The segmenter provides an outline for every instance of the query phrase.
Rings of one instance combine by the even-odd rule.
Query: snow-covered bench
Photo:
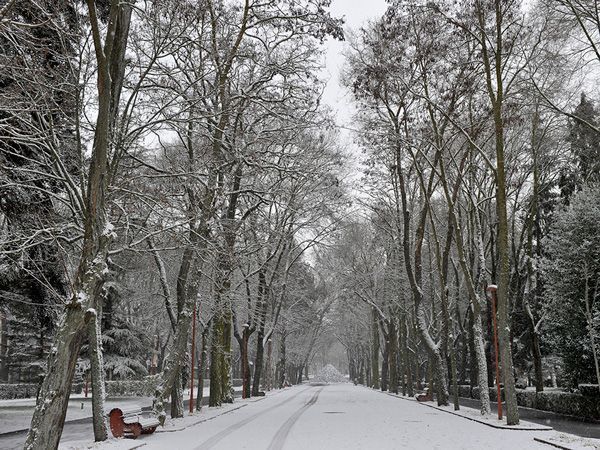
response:
[[[416,395],[416,399],[420,402],[433,401],[433,396],[428,387],[423,394]]]
[[[114,437],[129,437],[136,438],[143,434],[150,434],[154,432],[159,424],[158,418],[150,417],[143,417],[141,407],[137,406],[133,406],[128,408],[113,408],[108,415],[111,431]]]

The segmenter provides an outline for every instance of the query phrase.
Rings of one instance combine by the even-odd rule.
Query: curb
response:
[[[563,450],[572,450],[572,448],[563,446],[563,445],[549,441],[545,440],[541,438],[534,437],[534,441],[538,442]]]

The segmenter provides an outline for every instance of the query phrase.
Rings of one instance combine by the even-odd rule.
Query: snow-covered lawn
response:
[[[246,401],[236,400],[235,404],[217,408],[206,408],[199,414],[170,422],[166,430],[134,440],[112,440],[106,443],[93,445],[80,442],[63,443],[61,449],[70,450],[88,448],[100,450],[126,450],[142,444],[144,449],[239,449],[392,449],[484,449],[505,450],[522,449],[531,450],[552,448],[548,444],[536,441],[535,438],[562,444],[565,448],[590,449],[586,444],[597,445],[593,440],[586,440],[552,431],[512,430],[494,428],[441,410],[427,407],[414,401],[408,401],[347,383],[324,386],[301,386],[269,393],[267,397]]]

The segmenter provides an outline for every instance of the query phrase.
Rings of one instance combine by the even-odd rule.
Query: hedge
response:
[[[106,392],[108,397],[150,397],[154,395],[159,379],[159,375],[155,375],[145,377],[140,380],[126,380],[106,381]],[[39,385],[34,383],[18,383],[16,384],[0,384],[0,400],[35,398],[37,394]],[[82,394],[84,385],[83,383],[72,383],[71,393],[78,394]],[[241,386],[243,380],[239,379],[233,379],[233,387]],[[209,380],[204,380],[204,387],[210,386]],[[193,384],[197,387],[197,381]],[[89,388],[91,391],[91,384]]]
[[[159,375],[153,375],[151,376],[147,376],[140,380],[126,380],[106,381],[106,393],[108,397],[129,397],[144,396],[148,397],[153,396],[159,381]]]
[[[11,399],[21,399],[33,397],[36,397],[38,390],[38,384],[32,383],[19,383],[17,384],[0,384],[0,399],[4,400]]]
[[[106,381],[106,392],[108,397],[149,397],[153,396],[159,381],[159,375],[154,375],[152,376],[147,376],[140,380],[128,380]],[[233,379],[233,386],[241,386],[243,380],[239,379]],[[209,380],[204,380],[204,386],[209,388]],[[197,387],[197,381],[193,384]]]

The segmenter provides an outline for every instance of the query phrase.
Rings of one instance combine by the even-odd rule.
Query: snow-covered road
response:
[[[546,432],[500,430],[421,405],[413,401],[391,396],[365,388],[348,384],[324,386],[301,386],[274,393],[262,400],[249,403],[244,407],[213,419],[174,433],[161,433],[141,438],[145,444],[144,449],[199,449],[303,449],[483,449],[548,449],[549,447],[532,440],[537,436],[547,436]]]

